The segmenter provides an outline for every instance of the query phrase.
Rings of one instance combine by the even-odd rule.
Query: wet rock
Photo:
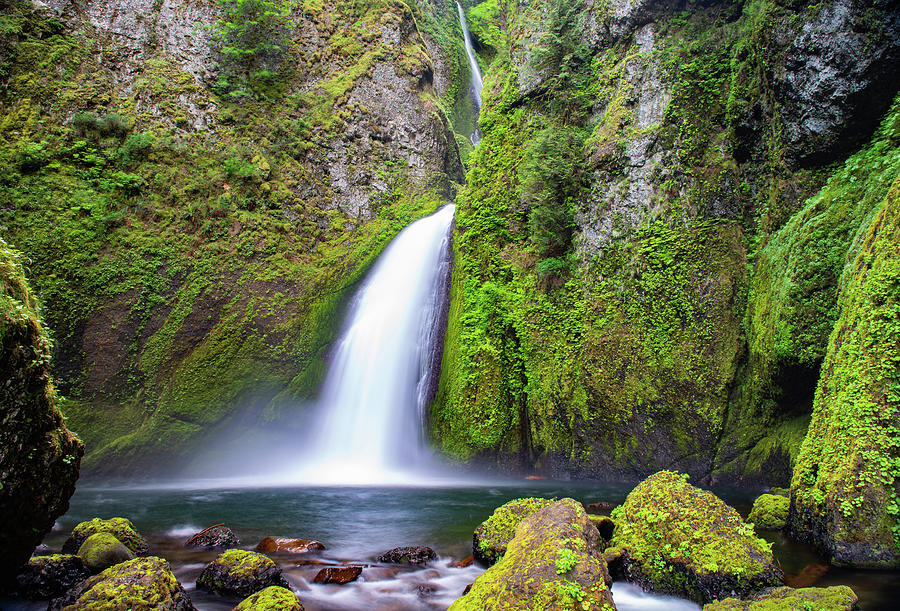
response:
[[[448,565],[452,568],[465,568],[471,566],[474,562],[474,557],[475,556],[471,555],[461,560],[455,561]]]
[[[586,510],[590,514],[596,514],[614,509],[618,505],[615,503],[602,501],[598,502],[591,503],[584,505]]]
[[[476,528],[473,537],[473,554],[475,561],[488,567],[498,561],[503,555],[509,542],[515,534],[518,524],[525,518],[539,510],[553,503],[550,499],[539,498],[524,498],[511,501],[496,509],[491,516]]]
[[[313,580],[313,583],[322,584],[345,584],[356,580],[361,574],[362,570],[362,566],[345,566],[343,567],[327,567],[320,570]]]
[[[846,586],[833,586],[825,588],[811,588],[797,589],[786,587],[770,588],[746,599],[729,598],[705,605],[702,611],[749,611],[753,609],[763,609],[775,611],[783,610],[788,611],[798,609],[814,609],[818,611],[854,611],[858,609],[858,599],[852,589]]]
[[[424,546],[405,546],[391,549],[378,556],[376,561],[383,562],[401,564],[424,564],[437,558],[437,554],[432,548]]]
[[[133,559],[135,555],[116,538],[112,534],[100,532],[89,536],[80,547],[77,554],[92,573],[97,573],[122,562]]]
[[[540,601],[540,608],[592,611],[615,609],[609,586],[612,582],[603,559],[600,536],[581,505],[572,499],[565,499],[553,503],[521,520],[502,558],[478,578],[468,591],[450,607],[450,611],[484,611],[512,609],[532,609],[537,607],[536,601]]]
[[[294,593],[290,590],[286,588],[277,586],[271,586],[246,598],[233,609],[233,611],[303,611],[303,607]]]
[[[432,583],[418,583],[413,588],[419,598],[428,598],[433,596],[443,588]]]
[[[141,557],[124,562],[111,567],[77,585],[62,597],[50,602],[49,611],[60,611],[65,608],[71,611],[77,609],[127,609],[131,611],[192,611],[194,608],[188,595],[175,577],[166,561],[157,557]]]
[[[266,537],[255,547],[257,551],[265,553],[276,553],[299,554],[327,549],[321,542],[309,540]]]
[[[218,525],[198,532],[185,542],[185,547],[193,548],[220,549],[225,549],[240,546],[240,541],[231,530],[223,525]]]
[[[233,549],[224,552],[205,567],[197,579],[197,587],[222,596],[233,596],[246,597],[271,586],[290,587],[282,575],[282,571],[270,558],[256,552]]]
[[[79,523],[74,529],[62,547],[62,552],[69,554],[77,553],[82,544],[93,534],[102,533],[109,533],[137,556],[146,555],[149,551],[149,546],[147,542],[135,529],[131,521],[125,518],[115,517],[108,520],[97,518]]]
[[[621,552],[624,576],[647,589],[681,596],[704,603],[736,594],[746,596],[767,587],[783,585],[783,574],[774,563],[770,544],[755,536],[752,526],[745,523],[736,511],[709,492],[701,490],[687,483],[686,477],[670,471],[661,471],[644,480],[628,496],[625,502],[612,513],[617,527],[611,544]]]
[[[29,599],[49,599],[63,595],[72,587],[90,577],[91,573],[78,556],[73,555],[55,554],[56,555],[38,556],[32,557],[16,576],[15,593],[18,597]]]
[[[789,511],[790,501],[788,497],[772,494],[764,494],[755,499],[747,521],[755,525],[755,528],[769,530],[780,530],[785,527]]]

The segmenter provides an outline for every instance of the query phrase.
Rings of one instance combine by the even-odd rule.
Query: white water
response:
[[[475,106],[476,124],[475,129],[470,138],[474,146],[480,141],[480,132],[477,126],[477,120],[482,104],[481,97],[483,85],[481,72],[475,56],[471,37],[461,4],[457,3],[459,18],[464,37],[465,46],[470,68],[470,82],[472,95]]]
[[[434,352],[440,339],[449,261],[449,235],[455,207],[449,204],[429,217],[419,220],[403,230],[385,250],[354,297],[342,334],[337,344],[316,409],[317,421],[313,427],[314,435],[304,450],[304,459],[291,475],[291,479],[308,483],[353,484],[410,483],[429,461],[423,434],[424,413],[433,388]]]

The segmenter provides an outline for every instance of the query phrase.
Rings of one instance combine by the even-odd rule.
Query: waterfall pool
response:
[[[135,487],[83,486],[73,496],[69,512],[62,517],[44,543],[58,551],[71,528],[80,521],[96,517],[128,516],[151,543],[151,552],[167,559],[199,610],[230,610],[236,601],[218,598],[193,588],[201,569],[218,553],[183,549],[182,545],[195,531],[223,522],[239,536],[243,547],[251,549],[265,536],[313,539],[323,542],[328,550],[303,556],[274,555],[307,610],[445,610],[483,570],[477,567],[455,568],[449,564],[471,555],[472,530],[502,503],[524,496],[571,497],[584,503],[622,500],[632,486],[599,483],[541,481],[532,483],[501,482],[469,486],[423,487],[353,487],[213,488],[193,483]],[[896,572],[858,571],[834,568],[810,550],[773,533],[765,537],[774,542],[776,556],[787,574],[798,575],[803,585],[850,585],[858,593],[865,611],[895,609],[900,593]],[[619,611],[696,610],[700,607],[688,601],[644,593],[633,585],[617,582],[612,589]],[[428,545],[437,551],[441,560],[419,569],[398,568],[373,561],[382,552],[401,545]],[[349,563],[365,566],[360,580],[346,585],[315,585],[310,582],[323,563]],[[749,491],[715,490],[746,516],[752,495]],[[0,607],[9,610],[45,609],[46,605],[0,600]]]

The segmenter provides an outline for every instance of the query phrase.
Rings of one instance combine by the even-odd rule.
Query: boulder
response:
[[[539,510],[553,503],[552,500],[541,498],[521,498],[509,502],[496,509],[491,516],[477,527],[473,536],[473,555],[476,561],[483,565],[490,566],[499,560],[505,552],[508,544],[515,534],[517,527],[521,520]]]
[[[146,540],[136,530],[130,519],[115,517],[107,520],[97,518],[79,523],[74,529],[62,547],[62,552],[70,554],[77,553],[82,544],[93,534],[102,533],[109,533],[137,556],[147,555],[149,551],[149,546]]]
[[[589,518],[598,530],[604,542],[607,543],[612,539],[615,527],[615,521],[609,517],[605,516],[589,514]]]
[[[271,586],[290,587],[283,577],[281,569],[267,556],[251,551],[232,549],[224,552],[205,567],[197,579],[197,587],[221,596],[236,596],[244,598]]]
[[[327,567],[320,570],[313,580],[313,583],[322,584],[327,584],[331,583],[338,584],[345,584],[356,580],[361,574],[362,570],[362,566],[345,566],[341,567]]]
[[[789,511],[790,503],[790,499],[784,496],[775,494],[762,494],[754,501],[753,506],[748,516],[747,521],[753,524],[757,529],[774,530],[780,530],[785,527]]]
[[[48,611],[76,611],[80,609],[102,610],[128,609],[130,611],[194,611],[190,598],[172,572],[167,562],[161,558],[151,556],[137,558],[112,566],[99,574],[84,581],[70,590],[62,597],[51,601]]]
[[[376,561],[381,562],[401,564],[424,564],[437,558],[437,554],[432,548],[424,546],[404,546],[391,549],[378,556]]]
[[[185,547],[193,548],[222,549],[232,548],[240,546],[240,541],[230,529],[220,524],[197,533],[185,542]]]
[[[116,538],[111,533],[99,532],[88,537],[80,547],[77,554],[92,573],[98,573],[116,564],[135,558],[135,555]]]
[[[292,591],[286,588],[278,586],[271,586],[246,598],[233,609],[233,611],[303,611],[304,609],[297,597]]]
[[[306,553],[312,551],[318,551],[326,549],[321,542],[309,540],[266,537],[256,547],[256,551],[267,553],[275,553],[298,554]]]
[[[573,499],[564,499],[551,504],[521,520],[501,559],[479,576],[465,594],[451,605],[450,611],[471,611],[553,609],[567,609],[587,611],[609,611],[615,608],[609,587],[612,583],[603,558],[599,533],[590,521],[583,507]]]
[[[606,511],[610,511],[618,505],[615,503],[602,501],[598,502],[591,503],[584,505],[586,510],[590,514],[597,514]]]
[[[858,599],[852,589],[846,586],[835,586],[824,588],[810,588],[796,589],[784,586],[765,590],[747,599],[729,598],[703,606],[703,611],[749,611],[753,610],[776,611],[789,611],[811,609],[818,611],[854,611],[858,609]]]
[[[36,301],[25,280],[19,254],[0,239],[0,379],[4,380],[0,388],[0,526],[0,583],[14,578],[58,517],[66,511],[78,477],[83,445],[64,425],[50,377],[50,340],[41,322]]]
[[[622,570],[626,579],[637,582],[646,589],[681,596],[703,603],[735,595],[746,596],[767,587],[783,585],[783,574],[774,563],[770,544],[756,536],[751,525],[745,523],[736,511],[709,492],[701,490],[687,483],[686,477],[670,471],[661,471],[645,479],[628,496],[623,504],[611,514],[617,523],[609,555],[621,554]]]
[[[63,595],[72,587],[90,577],[91,573],[78,556],[73,555],[55,554],[56,555],[38,556],[32,557],[16,576],[15,593],[18,597],[29,599],[49,599]]]

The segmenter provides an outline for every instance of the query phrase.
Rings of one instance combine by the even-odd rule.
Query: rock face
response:
[[[240,541],[229,528],[220,525],[202,531],[194,535],[185,543],[185,547],[194,548],[222,549],[240,546]]]
[[[189,597],[175,577],[166,561],[156,557],[142,557],[118,564],[83,582],[71,590],[63,597],[52,601],[49,607],[50,611],[60,611],[64,609],[129,609],[133,611],[193,611],[194,609]]]
[[[610,550],[620,552],[625,577],[655,591],[674,594],[704,603],[734,595],[745,596],[767,587],[784,584],[781,570],[774,564],[770,544],[756,537],[751,526],[745,523],[737,512],[711,493],[696,488],[685,481],[686,477],[670,471],[662,471],[646,479],[630,493],[623,504],[613,512],[616,527]]]
[[[149,547],[147,540],[136,531],[132,522],[126,518],[115,517],[107,520],[98,518],[79,523],[74,529],[63,545],[62,549],[63,553],[76,553],[85,541],[94,534],[103,533],[110,534],[137,556],[148,555]]]
[[[376,558],[378,562],[382,562],[400,564],[424,564],[437,558],[437,554],[432,548],[424,546],[405,546],[390,549]]]
[[[0,391],[0,481],[0,547],[4,552],[0,558],[0,583],[11,579],[28,559],[35,547],[52,527],[56,518],[65,512],[74,489],[83,450],[82,444],[64,425],[50,377],[50,343],[39,317],[37,304],[26,282],[18,254],[0,239],[0,373],[4,382]]]
[[[248,597],[236,606],[233,611],[303,611],[304,607],[300,603],[295,594],[286,588],[275,586],[271,586]]]
[[[450,611],[529,610],[562,609],[604,611],[615,609],[609,587],[612,583],[601,553],[599,534],[588,518],[582,506],[572,499],[563,499],[529,515],[519,523],[503,557],[476,580],[469,591],[451,605]]]
[[[476,561],[487,566],[494,564],[503,556],[509,543],[515,535],[517,526],[523,519],[553,503],[552,500],[540,498],[523,498],[511,501],[496,509],[489,518],[477,527],[473,535],[473,555]]]
[[[79,548],[77,554],[88,568],[94,573],[98,573],[109,567],[134,558],[135,554],[109,533],[96,533],[87,538]]]
[[[246,597],[271,586],[290,587],[282,575],[281,569],[269,558],[256,552],[232,549],[225,552],[205,567],[197,579],[197,587],[222,596],[231,596]]]
[[[49,599],[63,595],[74,586],[89,578],[91,573],[78,556],[59,554],[47,556],[36,556],[29,559],[27,563],[20,571],[16,578],[15,594],[20,597],[28,599]]]
[[[313,583],[324,584],[334,583],[337,584],[345,584],[356,580],[362,574],[362,567],[358,566],[348,566],[344,567],[328,567],[324,568],[318,572],[313,580]]]
[[[772,530],[781,530],[786,524],[790,503],[790,499],[782,495],[764,494],[755,499],[750,513],[748,516],[747,521],[759,529]]]
[[[702,611],[751,611],[755,609],[764,609],[772,611],[790,611],[798,609],[814,609],[818,611],[855,611],[859,609],[857,597],[850,587],[844,586],[833,586],[825,588],[811,588],[795,589],[787,587],[771,588],[743,600],[734,598],[729,598],[705,605]]]
[[[257,551],[265,553],[275,553],[298,554],[306,553],[312,551],[318,551],[326,549],[321,542],[309,540],[266,537],[256,547]]]

